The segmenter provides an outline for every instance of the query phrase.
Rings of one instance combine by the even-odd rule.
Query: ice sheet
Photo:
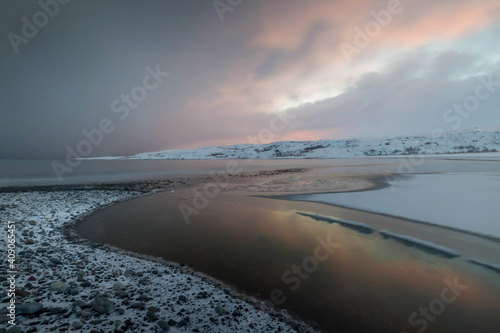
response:
[[[317,194],[296,196],[293,197],[300,200],[319,202],[386,214],[447,226],[471,232],[500,238],[500,174],[472,173],[450,173],[448,174],[430,174],[416,175],[392,182],[391,186],[376,190],[357,192]]]

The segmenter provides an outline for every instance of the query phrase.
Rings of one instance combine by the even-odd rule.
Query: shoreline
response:
[[[194,177],[152,181],[141,181],[125,183],[35,186],[4,187],[0,189],[0,193],[16,198],[20,195],[48,195],[52,194],[65,196],[84,195],[95,192],[117,194],[107,202],[98,202],[95,207],[71,216],[55,230],[63,236],[68,246],[75,251],[79,247],[95,250],[97,249],[115,255],[119,260],[125,258],[129,261],[136,259],[142,260],[140,266],[148,267],[156,264],[181,276],[197,279],[197,292],[200,284],[207,284],[219,292],[250,305],[257,311],[278,320],[278,325],[285,325],[283,332],[315,332],[319,331],[316,325],[285,311],[277,310],[264,300],[241,291],[230,285],[205,274],[194,270],[182,264],[155,257],[126,250],[106,244],[102,244],[83,238],[75,232],[76,226],[89,216],[96,212],[122,202],[166,191],[175,191],[177,197],[189,195],[190,191],[212,180],[209,176]],[[374,190],[389,186],[384,180],[385,174],[351,174],[348,178],[341,174],[318,174],[314,172],[322,168],[300,169],[295,168],[237,174],[231,177],[231,185],[226,189],[228,194],[234,194],[240,197],[259,197],[269,199],[292,201],[283,197],[292,195],[316,193],[348,192]],[[498,243],[499,239],[493,239],[458,229],[444,226],[346,207],[344,209],[371,216],[386,217],[407,222],[403,228],[426,229],[438,230],[437,235],[441,234],[447,230],[465,235],[465,237],[477,237]],[[329,211],[329,207],[336,208],[343,207],[326,203],[295,201],[306,207],[329,206],[313,211],[320,214]],[[81,317],[75,317],[74,306],[67,305],[63,313],[72,318],[73,322],[82,322]],[[51,305],[28,317],[28,321],[53,312]],[[308,191],[297,191],[289,186],[297,180],[296,176],[307,180],[300,188]],[[84,325],[98,321],[100,316],[93,311],[89,320],[83,320]],[[93,296],[98,296],[111,286],[99,285],[99,292]],[[322,187],[329,187],[333,184],[339,187],[317,192]],[[153,322],[144,319],[148,327],[156,327]],[[331,181],[324,184],[316,181],[319,179]],[[170,325],[174,329],[182,329],[186,327]],[[219,314],[215,313],[211,318],[219,319]],[[268,190],[259,192],[260,185]],[[265,181],[256,188],[255,183]],[[217,325],[216,330],[226,331]],[[151,316],[160,318],[160,313]],[[269,187],[269,183],[280,186]],[[232,317],[238,319],[239,315],[235,316],[233,311]],[[43,287],[49,287],[49,280]],[[277,323],[272,321],[268,325]],[[283,192],[276,189],[286,190]],[[95,325],[99,326],[102,322]]]
[[[108,281],[88,282],[98,277],[94,270],[83,275],[82,270],[87,270],[87,262],[83,265],[81,259],[83,253],[99,251],[101,258],[94,257],[91,266],[99,266],[97,272],[114,276],[117,282],[127,285],[125,291],[138,292],[139,286],[131,281],[136,275],[126,278],[122,269],[118,269],[117,263],[111,263],[102,257],[112,257],[111,261],[130,262],[135,259],[142,259],[138,267],[154,272],[158,270],[150,267],[162,267],[174,275],[196,280],[194,291],[212,288],[221,298],[224,294],[226,306],[239,307],[231,313],[221,309],[203,317],[205,329],[232,332],[231,319],[241,322],[245,316],[250,323],[240,327],[238,331],[262,331],[266,328],[281,332],[319,332],[315,324],[306,322],[285,310],[278,310],[264,300],[240,291],[228,284],[178,263],[121,249],[105,244],[99,244],[83,238],[74,232],[75,226],[91,214],[119,203],[165,191],[187,191],[212,179],[206,176],[152,181],[140,181],[125,183],[23,186],[0,187],[0,209],[7,219],[15,222],[22,234],[18,236],[18,260],[30,268],[26,271],[20,271],[16,281],[16,296],[19,312],[16,317],[18,327],[29,328],[35,321],[39,327],[47,330],[60,328],[74,330],[95,328],[99,330],[115,327],[115,332],[123,332],[138,326],[132,322],[138,321],[156,331],[163,332],[154,322],[160,319],[169,320],[158,306],[153,306],[156,312],[144,308],[121,309],[116,292]],[[247,185],[256,179],[271,179],[292,174],[303,174],[309,170],[302,168],[294,168],[252,172],[231,175],[232,186]],[[101,313],[92,306],[92,300],[109,298],[121,312]],[[177,321],[168,320],[171,330],[181,330],[192,323],[170,313]],[[60,256],[71,256],[76,264],[61,263]],[[83,205],[79,199],[77,208],[69,206],[73,197],[83,198]],[[142,320],[138,318],[136,309],[146,312],[146,317]],[[1,312],[0,323],[7,324],[7,313]],[[183,309],[188,306],[183,301],[176,300]],[[36,263],[41,270],[31,268],[31,262]],[[231,327],[220,326],[219,318],[223,322]],[[242,309],[249,311],[250,315],[242,314]],[[10,211],[19,209],[23,212],[15,213]],[[38,318],[45,318],[43,326]],[[57,285],[65,286],[63,292]],[[59,207],[48,211],[48,207]],[[110,320],[102,320],[107,315]],[[36,228],[42,229],[35,233]],[[101,195],[100,200],[94,200]]]
[[[142,194],[116,201],[90,211],[77,217],[68,223],[61,227],[60,231],[67,238],[73,240],[77,244],[87,245],[91,247],[97,244],[101,247],[121,255],[140,259],[161,264],[167,267],[174,268],[185,274],[197,277],[219,289],[230,296],[248,303],[259,311],[263,311],[278,318],[292,327],[297,328],[297,332],[319,332],[307,323],[284,310],[277,310],[266,301],[255,296],[251,296],[231,285],[218,279],[199,271],[193,269],[185,264],[172,261],[163,258],[131,251],[107,244],[101,244],[93,240],[82,237],[77,231],[78,225],[83,222],[88,217],[97,212],[119,203],[155,194],[166,190],[161,190]]]
[[[141,327],[149,327],[148,331],[163,332],[158,323],[162,320],[170,326],[170,332],[183,331],[187,328],[200,332],[210,330],[225,332],[263,330],[267,327],[280,332],[316,332],[316,330],[286,312],[269,308],[263,301],[240,292],[227,284],[182,265],[159,258],[138,254],[103,244],[99,244],[75,235],[70,231],[74,225],[92,213],[117,203],[152,194],[148,193],[87,190],[78,192],[68,190],[64,192],[25,192],[20,195],[15,193],[2,197],[1,201],[7,211],[20,206],[9,202],[37,201],[36,205],[42,204],[44,196],[47,204],[60,205],[67,208],[72,196],[89,196],[100,201],[93,201],[90,208],[82,210],[80,205],[74,210],[50,210],[49,215],[55,220],[48,220],[49,227],[43,225],[43,217],[34,210],[21,207],[30,217],[17,218],[11,214],[7,219],[16,221],[22,234],[18,238],[18,262],[28,264],[29,269],[19,272],[16,283],[17,308],[19,312],[16,317],[17,326],[27,329],[36,321],[39,329],[99,329],[109,330],[115,328],[115,332],[135,331]],[[182,293],[176,300],[169,297],[165,303],[165,295],[163,291],[155,297],[143,297],[146,293],[141,291],[142,283],[147,278],[156,280],[156,288],[176,289],[176,294]],[[110,299],[118,311],[100,312],[92,303],[95,299]],[[132,295],[122,298],[116,292],[141,293],[134,301]],[[1,315],[1,323],[7,325],[6,316]],[[40,234],[35,234],[33,229],[43,229]],[[167,275],[171,279],[170,284],[164,281]],[[62,220],[57,215],[66,215],[66,220]],[[185,317],[179,316],[181,312],[191,315]],[[66,263],[71,256],[73,263]],[[186,290],[186,280],[190,286]],[[45,324],[40,323],[40,319],[44,319]],[[165,270],[163,274],[157,272]],[[120,289],[115,288],[118,283]]]

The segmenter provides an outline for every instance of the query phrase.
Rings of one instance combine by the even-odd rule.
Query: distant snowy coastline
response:
[[[126,157],[101,157],[97,159],[170,159],[179,160],[186,159],[190,160],[203,159],[276,159],[281,158],[314,159],[347,158],[374,156],[421,155],[500,152],[500,129],[490,130],[467,130],[445,133],[437,137],[430,135],[351,139],[341,140],[297,141],[285,141],[266,144],[242,144],[230,146],[217,146],[186,150],[170,150],[142,153]]]

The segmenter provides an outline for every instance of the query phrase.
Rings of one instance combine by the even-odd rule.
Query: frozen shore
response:
[[[237,293],[226,286],[180,265],[166,263],[152,258],[147,259],[101,244],[95,244],[65,236],[62,229],[80,216],[115,202],[138,196],[140,192],[97,190],[69,191],[6,193],[0,194],[0,212],[3,224],[0,244],[5,250],[0,252],[2,263],[1,276],[3,283],[0,318],[0,332],[14,327],[8,323],[7,307],[10,297],[5,297],[10,285],[7,281],[7,221],[15,221],[16,251],[15,263],[19,271],[16,278],[16,324],[23,332],[48,331],[125,332],[176,332],[180,331],[203,332],[278,332],[314,331],[304,324],[296,321],[286,313],[268,309],[263,302]]]
[[[500,175],[496,172],[476,172],[474,173],[448,173],[420,174],[412,175],[400,181],[396,178],[389,184],[390,186],[373,191],[316,194],[297,196],[295,199],[324,203],[382,214],[386,214],[452,228],[488,237],[500,239],[500,226],[497,222],[500,214],[500,207],[498,203],[500,199]]]

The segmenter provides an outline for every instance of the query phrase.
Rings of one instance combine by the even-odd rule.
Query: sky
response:
[[[431,133],[437,129],[447,131],[500,125],[500,2],[496,0],[384,0],[337,1],[333,0],[187,0],[141,1],[119,0],[101,1],[51,0],[29,1],[5,0],[0,3],[0,138],[0,158],[56,159],[65,157],[70,149],[83,156],[129,155],[149,151],[247,143],[258,137],[257,142],[357,138]],[[277,116],[287,126],[274,126]],[[257,136],[272,128],[272,135]],[[467,105],[466,111],[455,106]]]

